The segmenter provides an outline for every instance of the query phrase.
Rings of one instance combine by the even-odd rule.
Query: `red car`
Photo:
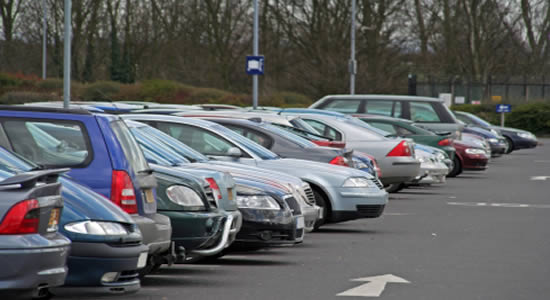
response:
[[[456,140],[452,143],[456,150],[456,154],[454,158],[454,164],[453,168],[446,177],[455,177],[460,174],[464,170],[479,170],[479,171],[487,169],[490,156],[490,154],[484,149],[475,144],[460,140]]]

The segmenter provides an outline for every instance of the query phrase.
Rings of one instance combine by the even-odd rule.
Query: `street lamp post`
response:
[[[350,27],[351,44],[350,46],[351,50],[349,63],[350,83],[350,94],[353,95],[355,94],[355,75],[357,71],[357,64],[355,56],[356,56],[355,49],[355,42],[356,20],[356,0],[352,0],[351,7],[351,29]]]
[[[258,0],[254,0],[254,8],[253,41],[253,55],[258,57],[259,53],[259,36],[258,38],[259,32],[258,25],[259,21],[258,2]],[[258,102],[258,75],[253,75],[253,108],[257,110]]]
[[[71,69],[71,13],[71,0],[65,0],[64,5],[64,53],[63,92],[63,108],[69,108],[70,100],[70,91]]]
[[[47,5],[46,1],[48,0],[44,0],[42,1],[43,11],[43,36],[42,67],[42,79],[46,79],[47,75],[47,11]]]

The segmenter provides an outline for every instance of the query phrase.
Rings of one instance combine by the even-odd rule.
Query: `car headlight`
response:
[[[169,200],[176,204],[183,206],[186,210],[204,210],[205,206],[203,201],[201,197],[192,189],[185,186],[179,185],[172,185],[166,189],[166,194]]]
[[[498,136],[501,134],[496,130],[494,129],[490,129],[490,132],[495,135]]]
[[[436,155],[436,157],[439,161],[443,161],[447,158],[446,157],[443,153],[438,152]]]
[[[499,140],[495,138],[492,138],[488,139],[488,142],[493,144],[497,144],[499,141]]]
[[[532,134],[528,132],[519,132],[516,134],[520,137],[527,139],[536,139],[536,137]]]
[[[363,187],[371,187],[376,186],[370,180],[364,177],[351,177],[347,179],[346,180],[342,186],[343,187],[354,187],[358,188]]]
[[[75,233],[92,235],[111,236],[125,235],[129,234],[128,230],[122,225],[118,223],[111,222],[91,221],[88,220],[79,222],[66,224],[64,227],[67,231]]]
[[[485,150],[481,149],[471,148],[467,148],[465,151],[467,154],[476,155],[486,154]]]
[[[237,185],[237,197],[236,202],[238,207],[241,208],[262,209],[265,210],[279,210],[282,208],[279,204],[275,199],[268,195],[267,195],[260,190],[247,187],[239,185]]]

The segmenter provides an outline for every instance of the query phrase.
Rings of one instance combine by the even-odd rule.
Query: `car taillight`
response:
[[[138,213],[137,201],[135,196],[134,187],[130,177],[127,172],[118,170],[114,170],[112,174],[111,201],[113,202],[121,208],[128,214],[134,214]]]
[[[216,182],[213,178],[206,178],[206,179],[209,184],[211,188],[215,199],[222,199],[222,197],[220,189]]]
[[[346,143],[345,142],[331,141],[313,140],[311,141],[319,146],[327,147],[340,148],[345,148]]]
[[[340,156],[337,156],[328,163],[335,165],[348,166],[349,166],[348,162],[347,161],[344,157]]]
[[[35,199],[28,200],[25,200],[18,203],[11,207],[4,217],[0,226],[0,234],[10,235],[11,234],[27,234],[38,233],[39,221],[39,202]]]
[[[444,139],[438,142],[439,147],[440,146],[450,146],[451,144],[451,140],[449,139]]]
[[[411,156],[411,151],[407,142],[406,141],[402,141],[386,155],[389,156]]]

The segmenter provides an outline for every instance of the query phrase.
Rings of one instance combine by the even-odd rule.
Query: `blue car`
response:
[[[171,246],[171,226],[169,218],[157,213],[157,205],[155,195],[156,180],[139,147],[123,121],[117,116],[76,109],[64,109],[51,107],[15,106],[1,106],[0,114],[0,145],[45,168],[68,167],[72,169],[68,174],[73,180],[88,187],[109,199],[132,217],[133,221],[138,225],[143,237],[143,243],[149,246],[149,254],[146,268],[141,269],[141,273],[145,274],[152,268],[160,263],[172,263],[175,259],[175,252]]]
[[[528,131],[507,127],[495,126],[480,118],[470,113],[458,111],[453,111],[457,119],[463,122],[468,125],[472,125],[480,127],[489,130],[495,131],[504,137],[507,145],[506,153],[509,153],[515,150],[524,149],[534,148],[538,145],[538,141],[535,135]]]
[[[495,130],[492,130],[471,125],[466,125],[463,130],[463,133],[467,133],[475,135],[485,139],[489,145],[491,149],[491,157],[497,157],[501,156],[506,153],[507,147],[506,139],[498,134]]]
[[[137,270],[146,266],[148,247],[142,244],[142,236],[132,219],[118,207],[104,197],[75,182],[61,175],[58,181],[62,184],[61,195],[64,202],[64,206],[59,223],[59,232],[69,238],[72,242],[67,262],[68,272],[65,282],[65,286],[86,287],[94,287],[94,290],[113,292],[132,292],[141,288]],[[40,169],[40,167],[0,147],[0,165],[8,166],[13,170],[27,172]]]

